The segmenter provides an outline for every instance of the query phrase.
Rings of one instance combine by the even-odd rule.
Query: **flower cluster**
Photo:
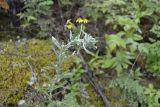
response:
[[[89,20],[85,18],[84,19],[80,18],[79,17],[76,21],[76,23],[83,24],[85,24],[89,22]]]
[[[69,29],[70,30],[75,28],[74,24],[71,22],[71,19],[68,19],[65,25],[67,29]],[[84,18],[78,18],[76,21],[76,23],[81,24],[86,24],[90,21],[88,19]]]

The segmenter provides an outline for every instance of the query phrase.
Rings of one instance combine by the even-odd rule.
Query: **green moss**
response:
[[[126,99],[122,94],[122,90],[118,87],[115,87],[111,88],[106,88],[104,92],[104,93],[109,101],[110,101],[113,107],[118,107],[116,106],[123,107],[127,107],[127,103]],[[104,107],[104,104],[100,96],[98,95],[97,94],[94,89],[91,85],[88,85],[87,87],[87,91],[90,97],[90,102],[96,107]]]
[[[111,89],[109,88],[105,90],[105,94],[108,99],[111,103],[113,107],[120,106],[120,107],[124,107],[128,106],[126,105],[127,103],[125,99],[124,100],[122,96],[121,98],[122,95],[120,91],[122,91],[118,88],[113,88]],[[102,101],[102,100],[98,94],[97,96],[97,94],[93,88],[94,87],[88,86],[87,90],[88,88],[89,97],[90,95],[90,100],[95,107],[104,107],[104,105]]]
[[[88,85],[87,87],[87,91],[90,97],[90,102],[96,107],[104,107],[104,105],[101,99],[97,94],[94,89],[91,85]]]
[[[29,66],[28,63],[29,62],[32,66],[37,76],[38,80],[38,84],[43,84],[44,81],[46,81],[41,72],[41,69],[46,66],[50,64],[55,61],[55,55],[51,52],[52,44],[52,43],[46,40],[29,40],[29,41],[17,44],[12,42],[3,43],[3,51],[0,55],[0,101],[1,104],[9,104],[13,105],[17,103],[17,102],[23,95],[26,89],[28,83],[32,74]],[[53,69],[49,69],[48,72],[49,73],[53,75],[54,75],[54,71]]]
[[[123,90],[118,87],[112,87],[114,88],[109,88],[105,89],[105,94],[111,102],[113,107],[119,106],[120,107],[126,107],[127,106],[127,102],[125,96],[123,96],[122,91]]]
[[[27,69],[27,67],[25,63],[21,61],[21,59],[16,57],[12,57],[8,55],[0,55],[0,73],[0,93],[1,91],[0,98],[0,102],[2,103],[13,104],[17,102],[23,94],[24,91],[27,85],[27,81],[28,81],[31,74]]]
[[[17,31],[12,30],[14,31],[1,31],[0,34],[0,41],[9,41],[10,39],[15,40],[16,40],[16,36],[19,35],[15,32]]]

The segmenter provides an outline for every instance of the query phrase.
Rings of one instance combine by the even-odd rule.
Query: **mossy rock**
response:
[[[17,100],[18,102],[22,96],[23,96],[32,75],[32,72],[33,69],[35,73],[37,78],[37,84],[40,85],[46,82],[47,80],[42,74],[42,69],[47,66],[51,66],[51,65],[56,59],[55,55],[51,50],[53,44],[51,41],[47,40],[39,40],[31,39],[33,40],[29,40],[21,42],[7,42],[1,43],[0,52],[0,78],[0,104],[9,104],[13,105],[17,104]],[[70,66],[72,61],[71,60],[73,58],[69,58],[70,60],[66,59],[66,61],[62,64],[64,70],[68,69]],[[47,71],[48,75],[52,76],[55,72],[53,67],[50,67]],[[31,66],[32,68],[32,70],[31,70]]]

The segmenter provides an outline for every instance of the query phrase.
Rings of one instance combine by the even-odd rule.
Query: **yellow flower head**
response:
[[[67,29],[71,30],[72,29],[75,27],[71,24],[67,25],[66,24]]]
[[[65,24],[66,28],[70,30],[74,28],[74,25],[71,21],[71,19],[68,19],[66,22],[66,26]]]
[[[84,23],[88,23],[90,21],[88,19],[84,19],[83,21]]]
[[[67,20],[66,24],[70,24],[71,23],[71,19],[67,19]]]
[[[85,19],[79,18],[76,20],[76,23],[80,23],[78,24],[82,23],[85,24],[89,22],[89,20],[84,18]]]

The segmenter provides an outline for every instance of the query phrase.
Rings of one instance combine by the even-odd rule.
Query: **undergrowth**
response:
[[[0,102],[3,104],[9,104],[13,105],[17,103],[25,93],[27,86],[33,81],[30,81],[31,77],[35,74],[38,82],[38,84],[42,84],[47,80],[42,76],[41,71],[41,69],[47,65],[53,63],[55,60],[55,55],[53,54],[51,54],[51,48],[48,42],[49,41],[39,40],[28,40],[30,41],[15,42],[17,43],[11,42],[7,42],[2,44],[4,45],[1,45],[1,50],[2,48],[0,55],[1,60],[0,61],[0,75],[1,79],[0,84],[0,89],[2,93],[0,95]],[[51,74],[53,75],[54,73],[52,69],[50,69],[50,76]]]
[[[18,14],[23,23],[21,27],[26,30],[36,26],[38,34],[35,36],[41,38],[51,37],[53,43],[34,40],[13,43],[8,43],[1,53],[1,74],[0,72],[1,81],[6,81],[5,85],[1,85],[5,83],[0,83],[0,87],[7,89],[15,87],[21,91],[15,91],[14,96],[11,91],[0,96],[0,100],[5,99],[3,103],[10,104],[14,104],[21,99],[25,101],[22,105],[31,106],[64,107],[101,107],[106,106],[104,101],[108,100],[112,106],[119,107],[160,107],[160,97],[159,82],[156,86],[150,82],[144,83],[145,80],[156,82],[159,78],[160,70],[159,56],[160,40],[159,42],[160,34],[160,20],[159,16],[160,4],[159,0],[87,0],[83,1],[61,0],[45,0],[47,1],[38,0],[36,1],[24,1],[25,6],[24,7],[25,11]],[[29,103],[29,98],[25,100],[22,96],[27,86],[27,82],[33,89],[42,94],[45,101],[32,104]],[[86,76],[87,73],[91,73],[89,76],[93,79]],[[94,38],[89,34],[89,33],[93,34]],[[14,77],[15,75],[19,77],[18,79]],[[72,11],[77,12],[73,15]],[[16,84],[12,84],[14,80]],[[99,92],[103,93],[103,97]],[[57,29],[58,33],[54,31]],[[7,82],[5,77],[5,76],[7,76]],[[56,7],[52,7],[53,4]]]

